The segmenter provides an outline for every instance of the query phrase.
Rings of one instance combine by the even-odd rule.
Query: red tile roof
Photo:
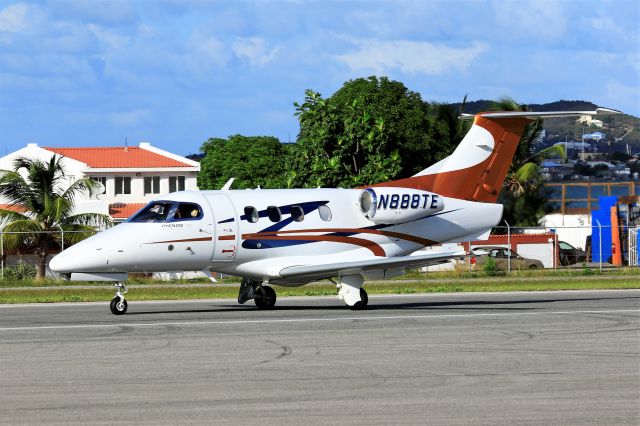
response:
[[[147,204],[143,203],[132,203],[128,204],[122,203],[115,203],[109,205],[109,215],[114,219],[127,219],[137,212],[139,210]]]
[[[0,204],[0,209],[8,210],[19,213],[24,213],[28,211],[28,209],[20,205],[2,204]]]
[[[65,148],[45,147],[43,148],[69,158],[80,161],[93,168],[133,168],[137,169],[144,168],[175,167],[193,167],[190,165],[139,147],[97,147],[75,148]]]

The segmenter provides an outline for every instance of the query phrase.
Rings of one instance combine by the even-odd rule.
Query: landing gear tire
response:
[[[368,295],[366,291],[362,288],[360,288],[360,295],[361,301],[356,302],[353,306],[350,307],[351,310],[361,310],[366,309],[366,308],[368,304]]]
[[[121,299],[118,295],[111,300],[110,304],[110,308],[111,312],[115,315],[122,315],[126,313],[127,309],[127,302],[125,299]]]
[[[258,290],[254,297],[254,301],[256,305],[259,309],[272,309],[276,302],[276,292],[271,287],[267,286],[262,286],[262,291]]]

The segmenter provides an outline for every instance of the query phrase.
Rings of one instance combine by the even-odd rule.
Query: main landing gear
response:
[[[263,282],[252,280],[247,278],[243,278],[240,287],[238,298],[238,303],[243,304],[252,298],[259,309],[272,309],[276,302],[276,292],[269,286],[263,285]]]
[[[363,275],[348,275],[339,277],[340,282],[336,284],[338,291],[338,299],[343,300],[348,307],[353,310],[361,310],[366,308],[368,304],[368,293],[361,287],[364,281]]]
[[[123,295],[128,292],[126,285],[120,282],[115,284],[116,289],[116,293],[110,304],[110,309],[113,314],[118,315],[122,315],[126,313],[127,309],[127,303]]]

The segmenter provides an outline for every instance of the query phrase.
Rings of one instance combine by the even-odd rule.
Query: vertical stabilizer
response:
[[[526,125],[540,117],[567,117],[585,115],[594,115],[617,114],[617,111],[599,108],[595,111],[543,112],[495,112],[483,113],[473,116],[465,115],[461,118],[473,118],[474,124],[453,153],[449,156],[412,177],[374,185],[379,186],[412,188],[434,192],[444,196],[471,201],[492,203],[496,201]]]

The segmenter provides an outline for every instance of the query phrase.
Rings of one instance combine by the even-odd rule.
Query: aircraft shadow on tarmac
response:
[[[376,300],[371,301],[365,311],[400,310],[432,310],[436,309],[449,310],[461,310],[487,308],[495,307],[491,311],[499,310],[506,311],[528,311],[538,309],[539,306],[558,302],[579,302],[624,299],[636,299],[640,298],[636,296],[624,296],[622,297],[563,298],[535,299],[500,300],[431,301],[393,302],[376,303]],[[218,305],[209,309],[158,310],[126,313],[128,315],[171,314],[192,313],[234,312],[243,311],[259,311],[253,304],[240,305],[231,304],[227,305]],[[317,304],[310,303],[305,305],[287,306],[277,305],[269,311],[309,311],[313,310],[330,311],[345,311],[346,307],[336,300],[336,305]],[[530,307],[506,306],[507,305],[538,305]],[[355,313],[364,311],[350,311]]]

